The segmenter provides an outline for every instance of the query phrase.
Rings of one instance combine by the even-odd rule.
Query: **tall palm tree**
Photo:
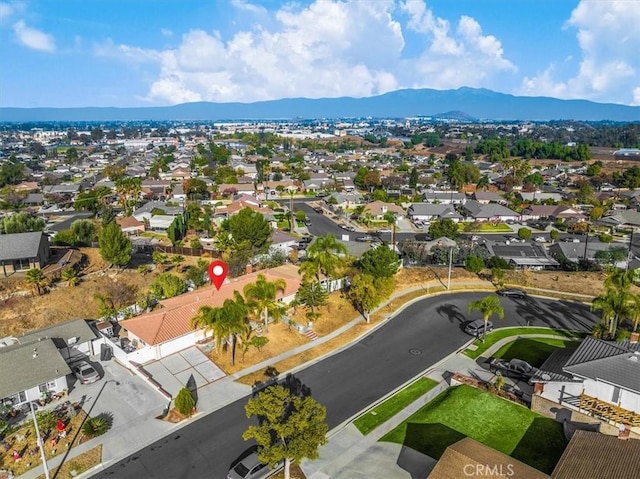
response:
[[[634,270],[623,270],[617,269],[607,276],[604,282],[605,287],[609,288],[613,288],[619,291],[627,291],[633,284],[634,274]]]
[[[277,301],[277,295],[279,291],[285,292],[286,284],[285,280],[280,278],[270,282],[264,275],[259,274],[255,283],[248,284],[244,287],[243,291],[248,303],[249,307],[258,313],[264,323],[266,334],[268,331],[268,325],[270,316],[277,320],[281,318],[284,313],[284,309],[281,304]]]
[[[347,249],[345,245],[337,241],[335,236],[329,234],[323,237],[318,237],[307,249],[307,259],[301,264],[300,269],[303,276],[303,280],[310,280],[313,276],[319,283],[322,279],[322,274],[330,279],[334,278],[336,272],[343,261],[339,255],[346,255]]]
[[[616,334],[617,327],[621,319],[632,314],[631,303],[633,299],[632,295],[627,290],[621,290],[610,287],[604,293],[598,296],[593,299],[591,309],[595,311],[598,310],[602,311],[602,318],[604,322],[608,324],[609,334],[613,339]]]
[[[37,295],[41,295],[49,284],[49,280],[47,278],[41,270],[37,268],[32,268],[27,271],[26,276],[26,282],[33,288]]]
[[[250,327],[247,320],[247,316],[250,310],[243,297],[235,290],[233,299],[226,299],[221,307],[202,306],[198,311],[197,315],[193,317],[191,321],[192,327],[203,327],[207,330],[211,331],[215,339],[216,349],[220,352],[226,343],[230,344],[230,363],[233,367],[235,363],[235,354],[237,338],[247,334],[247,331]]]
[[[496,315],[502,320],[504,317],[504,309],[501,304],[500,299],[496,296],[487,296],[479,300],[469,303],[468,308],[468,313],[477,310],[482,314],[484,322],[484,328],[482,336],[482,340],[484,343],[486,332],[487,324],[491,316]]]

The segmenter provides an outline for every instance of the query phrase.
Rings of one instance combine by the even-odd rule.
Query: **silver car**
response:
[[[100,375],[97,370],[86,361],[82,360],[74,364],[72,368],[73,372],[79,381],[83,384],[87,384],[95,382],[100,379]]]
[[[229,479],[265,479],[276,473],[284,467],[284,463],[279,463],[274,469],[270,469],[268,465],[264,464],[258,459],[258,455],[254,452],[243,459],[230,470],[227,477]]]

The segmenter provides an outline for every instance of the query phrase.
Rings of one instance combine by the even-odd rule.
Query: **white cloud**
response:
[[[123,62],[132,64],[151,63],[156,63],[161,60],[162,54],[156,50],[150,49],[145,49],[138,47],[133,47],[126,45],[115,45],[112,39],[107,39],[102,43],[93,45],[93,51],[96,56],[113,58]]]
[[[12,5],[8,3],[0,2],[0,20],[7,18],[13,14],[14,13],[14,9]]]
[[[172,30],[166,28],[162,28],[161,30],[161,34],[166,37],[173,37],[174,33]]]
[[[499,75],[516,71],[515,66],[505,58],[501,43],[496,37],[483,34],[481,26],[471,17],[461,17],[452,29],[448,20],[436,17],[426,6],[423,0],[409,0],[397,6],[393,0],[318,0],[304,7],[292,2],[272,14],[243,0],[234,0],[233,5],[238,9],[271,16],[268,22],[236,33],[229,38],[223,38],[220,33],[202,30],[191,30],[182,36],[176,48],[163,51],[152,51],[106,42],[95,49],[96,53],[139,63],[146,61],[158,62],[159,73],[151,84],[147,98],[150,102],[173,103],[188,101],[252,101],[290,97],[306,97],[313,98],[346,96],[361,97],[379,94],[400,88],[448,88],[465,85],[490,87]],[[405,48],[404,32],[398,12],[409,18],[405,27],[423,38],[423,50],[409,58]]]
[[[54,52],[56,48],[53,36],[36,29],[27,26],[24,21],[21,20],[16,22],[13,27],[15,36],[19,43],[29,48],[46,52]]]
[[[640,86],[640,9],[635,1],[587,1],[583,0],[573,11],[564,28],[576,28],[576,37],[582,53],[579,69],[573,76],[567,79],[555,79],[549,69],[531,78],[524,78],[520,92],[524,94],[555,96],[555,92],[563,92],[562,98],[584,98],[597,101],[629,104],[638,104],[637,92]]]

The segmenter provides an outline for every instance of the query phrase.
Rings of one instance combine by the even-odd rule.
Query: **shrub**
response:
[[[189,389],[184,386],[179,392],[175,399],[174,403],[176,408],[178,412],[184,416],[191,416],[195,405],[195,401]]]
[[[603,233],[599,235],[599,240],[604,243],[611,243],[613,240],[613,236],[609,234]]]
[[[468,256],[465,261],[465,269],[470,272],[478,274],[485,266],[483,259],[476,256]]]
[[[531,238],[532,234],[531,230],[527,228],[520,228],[518,231],[518,237],[522,239],[526,240]]]
[[[94,438],[100,436],[104,434],[110,429],[110,424],[106,417],[100,416],[87,418],[82,427],[82,431],[85,436],[89,438]]]

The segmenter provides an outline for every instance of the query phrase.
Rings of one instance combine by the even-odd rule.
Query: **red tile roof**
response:
[[[143,341],[148,345],[155,345],[166,342],[185,335],[193,331],[191,320],[202,306],[220,307],[226,299],[232,299],[235,291],[242,292],[245,285],[255,282],[259,274],[263,274],[269,281],[284,279],[286,283],[284,294],[279,293],[278,298],[290,296],[296,293],[300,285],[300,278],[298,274],[298,268],[292,265],[286,265],[271,269],[259,271],[230,280],[221,286],[220,290],[216,290],[214,286],[203,287],[192,292],[161,301],[161,309],[126,320],[120,322],[121,326]]]

